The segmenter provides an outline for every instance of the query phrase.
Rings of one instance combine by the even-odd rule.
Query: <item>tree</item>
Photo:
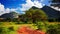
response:
[[[43,22],[46,18],[47,20],[47,14],[46,16],[45,12],[40,9],[34,9],[36,10],[32,9],[28,9],[30,10],[26,11],[26,14],[25,14],[28,20],[30,20],[34,23],[37,23],[35,22],[42,20]]]
[[[38,29],[47,28],[45,26],[47,25],[46,18],[47,20],[47,16],[43,10],[39,9],[29,9],[28,11],[27,9],[25,16],[26,14],[26,19],[27,17],[28,21],[33,21],[31,22],[35,24],[33,25],[36,25]],[[43,26],[43,27],[42,28],[42,26]]]

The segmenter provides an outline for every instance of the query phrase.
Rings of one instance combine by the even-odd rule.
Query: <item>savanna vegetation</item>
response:
[[[30,9],[26,11],[25,10],[25,14],[18,15],[20,16],[17,18],[12,19],[8,18],[7,18],[3,20],[1,20],[0,25],[0,34],[18,34],[17,29],[18,31],[18,28],[25,26],[32,28],[34,30],[40,30],[46,33],[47,34],[60,34],[60,26],[59,28],[60,24],[58,22],[54,23],[56,22],[52,23],[48,22],[47,18],[48,20],[48,16],[47,15],[43,10],[39,9],[31,9],[33,8]]]

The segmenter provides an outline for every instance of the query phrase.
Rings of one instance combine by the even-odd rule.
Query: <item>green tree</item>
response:
[[[29,20],[26,21],[33,21],[31,22],[35,24],[33,25],[36,25],[38,29],[42,29],[42,31],[45,27],[46,29],[47,23],[48,25],[46,18],[47,20],[47,16],[43,10],[39,9],[29,9],[28,11],[27,9],[25,16],[26,14],[26,18]]]
[[[40,20],[45,21],[47,18],[47,14],[46,16],[45,12],[40,9],[34,9],[36,10],[32,9],[28,9],[30,10],[26,11],[26,16],[28,20],[33,22],[34,23],[38,22],[36,21],[42,21]]]

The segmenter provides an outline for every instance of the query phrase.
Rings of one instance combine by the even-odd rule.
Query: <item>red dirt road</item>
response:
[[[18,34],[44,34],[46,33],[39,30],[34,30],[28,27],[22,27],[17,30]]]

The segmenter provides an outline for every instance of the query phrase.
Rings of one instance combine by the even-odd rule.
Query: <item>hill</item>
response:
[[[11,13],[6,13],[0,16],[0,18],[5,18],[3,19],[9,18],[13,19],[14,18],[18,18],[18,13],[14,12],[9,12]]]

